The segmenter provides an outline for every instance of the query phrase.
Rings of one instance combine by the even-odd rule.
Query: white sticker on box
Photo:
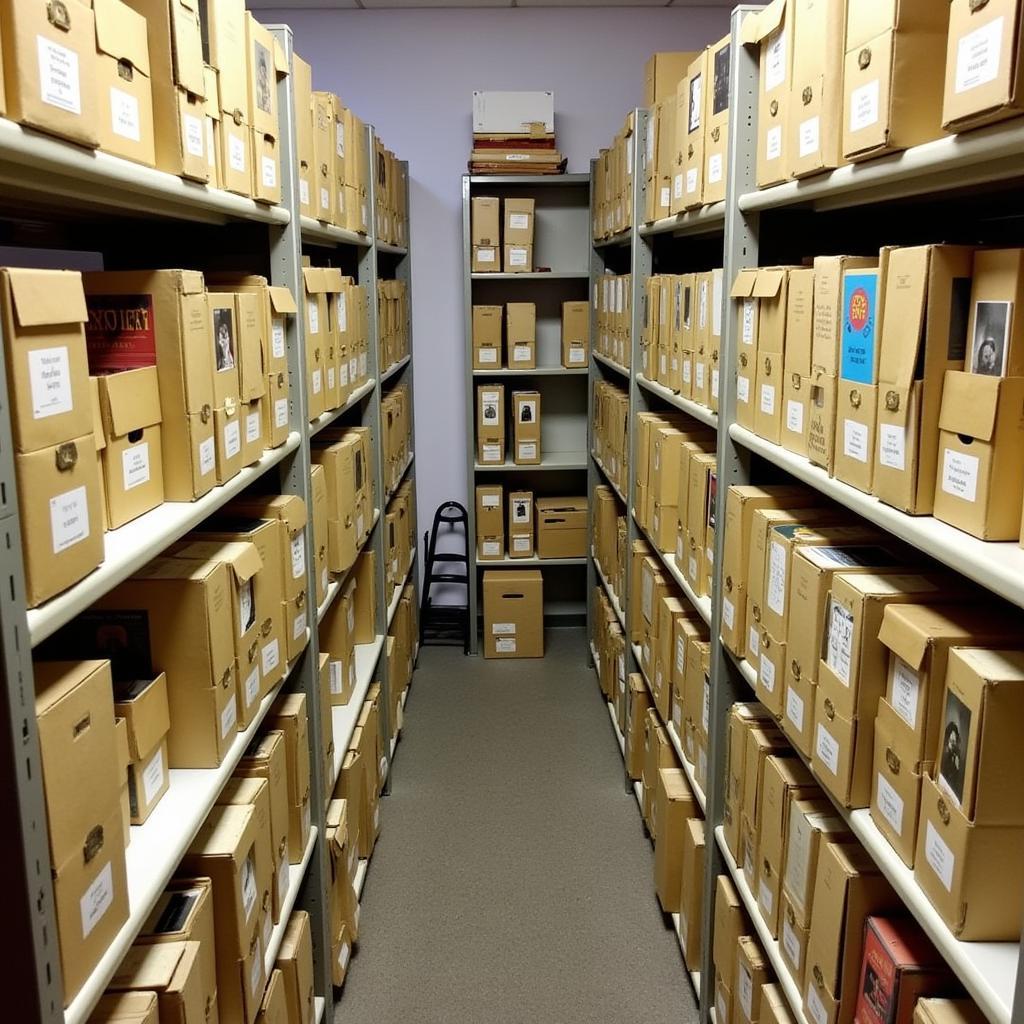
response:
[[[756,319],[757,307],[757,303],[755,299],[745,297],[742,301],[742,329],[741,334],[742,342],[749,345],[753,344],[754,334],[754,327]]]
[[[716,184],[722,180],[723,172],[723,158],[721,154],[714,154],[709,158],[708,165],[708,180],[709,184]]]
[[[40,88],[40,98],[46,103],[73,114],[80,115],[82,111],[79,72],[79,57],[77,52],[41,35],[37,35],[37,44]]]
[[[748,642],[747,646],[752,658],[759,656],[759,634],[756,626],[750,626],[748,634]]]
[[[777,160],[781,157],[782,151],[782,126],[775,126],[767,131],[766,136],[766,160],[771,161]]]
[[[666,209],[670,207],[671,203],[671,191],[669,187],[663,186],[660,191],[660,197],[659,207],[662,209]]]
[[[491,263],[495,262],[496,256],[496,251],[492,248],[476,248],[476,259],[478,263]]]
[[[202,157],[204,153],[203,132],[203,120],[186,112],[182,118],[186,150],[191,156]]]
[[[785,83],[786,77],[787,38],[784,29],[780,27],[769,37],[765,51],[765,91],[770,92]]]
[[[690,556],[689,561],[689,576],[690,580],[696,583],[698,574],[698,566],[696,558],[694,556]]]
[[[250,970],[249,982],[251,995],[255,998],[258,996],[263,978],[263,957],[261,943],[258,935],[254,940],[255,950],[253,956],[253,960]]]
[[[246,680],[244,686],[244,695],[246,708],[251,707],[259,696],[260,682],[260,678],[259,665],[253,667],[253,669],[249,676]]]
[[[894,710],[912,729],[916,728],[916,724],[920,689],[920,681],[918,673],[902,659],[896,656],[894,662],[892,685],[892,705]]]
[[[821,760],[833,776],[838,777],[838,766],[840,751],[840,745],[820,721],[816,730],[816,743],[815,748],[816,758]]]
[[[235,731],[237,720],[236,698],[232,695],[228,703],[221,713],[221,736],[224,740],[230,732]]]
[[[681,199],[684,194],[684,178],[683,174],[676,174],[673,179],[673,199]],[[666,206],[671,204],[662,204]]]
[[[238,173],[244,173],[246,169],[245,162],[245,148],[243,139],[229,132],[228,133],[229,167]]]
[[[503,623],[497,622],[492,624],[492,634],[496,636],[503,635],[515,635],[516,631],[516,624],[511,622]]]
[[[748,1021],[752,1020],[752,1008],[753,982],[751,974],[746,964],[741,961],[738,964],[738,993],[740,1002],[744,1015]]]
[[[258,899],[253,850],[243,861],[241,872],[241,889],[245,919],[248,920],[255,908]]]
[[[349,373],[347,361],[343,361],[340,365],[339,370],[340,383],[342,387],[347,387],[349,383]]]
[[[803,433],[803,418],[804,410],[803,403],[792,400],[787,400],[787,417],[786,422],[788,431],[799,434]]]
[[[826,664],[845,685],[849,687],[852,655],[854,615],[835,600],[830,600],[830,605],[826,654]]]
[[[240,425],[237,419],[230,421],[225,427],[224,433],[225,457],[229,459],[234,457],[240,452],[241,446],[241,436]]]
[[[804,700],[792,689],[788,689],[786,696],[786,716],[793,724],[800,733],[803,729],[804,711]]]
[[[300,200],[301,205],[306,206],[310,205],[310,192],[308,179],[300,178],[299,182]]]
[[[710,719],[710,682],[709,678],[706,674],[704,678],[702,701],[702,727],[706,735],[708,731]]]
[[[787,917],[783,922],[782,937],[782,945],[784,953],[792,966],[796,968],[800,964],[801,944],[799,938]]]
[[[518,446],[518,456],[520,460],[535,460],[537,457],[537,446],[535,442],[520,442]]]
[[[805,158],[819,151],[820,147],[820,116],[816,115],[800,123],[798,133],[798,145],[800,158]]]
[[[501,445],[493,443],[486,443],[482,445],[483,462],[488,463],[492,463],[501,461]]]
[[[946,448],[943,455],[942,490],[958,498],[972,503],[976,501],[980,461],[977,457]]]
[[[327,384],[328,390],[334,390],[336,386],[336,370],[334,366],[327,367]],[[345,383],[347,384],[347,375]]]
[[[496,640],[495,645],[496,652],[510,654],[516,653],[516,640],[513,636],[512,638],[500,638]]]
[[[762,413],[769,416],[774,415],[774,411],[775,395],[776,389],[774,385],[762,384],[760,395],[760,408]]]
[[[110,98],[111,128],[113,133],[117,135],[135,142],[140,142],[141,138],[139,102],[137,98],[115,87],[109,87]]]
[[[215,446],[214,439],[211,437],[199,443],[198,448],[198,452],[199,470],[200,476],[205,476],[215,468]]]
[[[772,539],[769,551],[769,572],[767,586],[767,603],[769,608],[777,614],[782,615],[785,611],[786,585],[787,570],[785,545]]]
[[[681,734],[682,728],[682,710],[681,705],[676,704],[673,706],[672,721],[677,732]]]
[[[926,861],[938,877],[947,891],[952,892],[953,877],[955,866],[955,855],[939,834],[930,820],[926,824],[926,836],[925,849]]]
[[[69,352],[66,346],[51,347],[28,352],[28,365],[34,420],[73,411],[73,400]]]
[[[321,186],[320,191],[320,207],[321,211],[328,211],[330,207],[330,195],[329,190],[325,187]]]
[[[143,442],[129,448],[122,452],[123,485],[125,492],[148,482],[150,477],[149,442]]]
[[[269,189],[276,188],[277,182],[277,162],[274,158],[267,156],[263,156],[261,160],[262,176],[262,182],[264,187]]]
[[[509,228],[513,230],[527,230],[529,227],[529,214],[525,213],[511,213],[509,216]]]
[[[497,363],[497,350],[493,348],[480,348],[478,351],[478,362],[483,363]]]
[[[682,378],[685,384],[690,385],[692,378],[692,367],[690,359],[684,359],[682,366]]]
[[[272,325],[272,335],[271,339],[272,349],[272,354],[275,359],[281,359],[285,357],[285,327],[283,321],[275,320]]]
[[[307,304],[308,322],[309,333],[314,334],[319,333],[319,305],[316,299],[307,297],[306,304]]]
[[[318,394],[321,392],[323,384],[322,371],[319,369],[315,369],[311,376],[313,394]]]
[[[143,771],[143,792],[145,804],[150,805],[156,798],[163,786],[165,775],[164,768],[163,749],[160,745]]]
[[[958,40],[956,70],[954,87],[957,95],[988,83],[996,79],[1000,66],[1004,18],[1000,16],[989,23],[965,35]]]
[[[766,915],[771,916],[773,910],[774,900],[774,894],[772,890],[763,879],[760,879],[758,900],[759,904]]]
[[[807,1007],[810,1012],[813,1024],[828,1024],[828,1014],[816,990],[812,979],[808,984],[806,1002]]]
[[[501,554],[501,543],[498,541],[489,541],[485,540],[482,544],[482,555],[486,558],[498,558]]]
[[[737,375],[737,396],[738,400],[744,403],[749,403],[749,388],[750,382],[748,377],[741,375]]]
[[[569,362],[573,364],[577,363],[582,364],[586,362],[586,352],[584,348],[580,346],[575,346],[570,348],[569,357]]]
[[[87,539],[90,534],[88,499],[86,488],[81,486],[49,499],[53,554],[59,554],[81,541]]]
[[[695,364],[695,386],[698,391],[703,391],[705,384],[705,374],[706,366],[702,361]]]
[[[275,408],[275,424],[276,428],[283,428],[288,423],[288,400],[283,398],[275,401],[274,410]]]
[[[513,348],[513,362],[526,362],[531,361],[532,347],[528,344],[516,344]]]
[[[101,870],[94,881],[89,885],[80,900],[80,909],[82,925],[82,935],[83,941],[88,938],[91,933],[113,903],[114,895],[114,889],[112,873],[112,863],[108,862]]]
[[[735,607],[732,601],[723,597],[722,606],[722,619],[726,627],[730,630],[734,628],[735,616]]]
[[[853,90],[850,95],[850,133],[859,131],[876,124],[879,118],[880,81],[875,79]]]
[[[300,579],[305,573],[306,569],[305,554],[305,540],[303,532],[299,532],[291,540],[291,557],[292,579]]]
[[[776,672],[774,663],[764,654],[761,654],[758,678],[759,686],[770,694],[774,692]]]
[[[349,374],[352,383],[356,382],[358,375],[358,360],[354,355],[348,362]]]
[[[261,432],[261,417],[259,411],[254,411],[246,415],[246,443],[252,444],[259,440]]]
[[[527,250],[522,247],[512,247],[509,251],[509,266],[524,267],[527,265]]]
[[[904,801],[880,771],[877,775],[877,802],[878,808],[883,817],[898,835],[902,836],[903,824]]]
[[[367,353],[361,352],[358,359],[359,373],[360,378],[365,378],[367,374]]]
[[[848,419],[844,419],[844,455],[866,464],[868,460],[868,425]]]
[[[350,948],[348,943],[346,942],[339,948],[338,961],[339,965],[343,971],[347,969],[347,965],[350,957]]]
[[[698,168],[690,168],[686,171],[685,180],[685,188],[687,196],[697,191],[698,183]]]
[[[329,662],[329,686],[331,694],[342,694],[344,687],[344,675],[342,662],[334,660]]]
[[[530,550],[532,542],[532,538],[527,536],[517,536],[513,538],[513,550],[517,552],[527,552]]]
[[[900,471],[905,470],[905,427],[898,425],[881,423],[879,427],[879,462],[883,466]]]

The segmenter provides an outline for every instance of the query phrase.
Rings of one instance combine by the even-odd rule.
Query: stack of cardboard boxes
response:
[[[544,653],[543,579],[541,570],[518,570],[484,571],[483,581],[484,658],[541,658]]]
[[[500,485],[478,485],[476,489],[476,508],[477,556],[479,561],[489,561],[521,558],[560,559],[585,557],[587,546],[587,503],[584,497],[535,497],[531,491],[509,491],[508,496],[507,547],[505,541],[504,488]]]
[[[408,225],[407,193],[408,185],[406,166],[375,136],[375,165],[377,177],[376,182],[375,233],[379,240],[396,246],[407,247],[409,238]]]
[[[409,383],[401,383],[386,393],[381,400],[381,410],[383,441],[382,459],[384,466],[384,483],[389,494],[400,484],[413,455],[412,412],[412,397]]]
[[[474,370],[495,370],[499,369],[526,370],[536,369],[538,364],[537,311],[535,302],[508,302],[504,308],[499,305],[474,305],[472,316],[472,357]],[[585,368],[589,359],[589,310],[587,301],[567,301],[562,303],[561,336],[561,365],[566,368]]]
[[[385,513],[384,524],[385,533],[384,546],[386,563],[385,578],[385,602],[391,604],[395,590],[404,584],[416,551],[417,527],[411,482],[407,481],[398,488]]]
[[[550,91],[473,91],[473,148],[469,164],[470,172],[475,175],[547,175],[564,173],[566,161],[556,147],[554,125],[554,93]]]
[[[611,707],[621,733],[625,715],[626,671],[625,634],[607,594],[602,586],[598,585],[593,589],[591,614],[597,626],[594,636],[595,667],[603,697]]]
[[[499,465],[504,463],[506,454],[506,418],[503,385],[488,385],[477,386],[477,435],[478,461],[483,465]],[[537,391],[516,391],[511,393],[512,405],[512,452],[514,465],[540,465],[542,461],[541,393]]]
[[[628,448],[628,421],[629,397],[624,389],[608,381],[599,380],[594,383],[592,432],[595,456],[610,479],[623,494],[628,488],[629,457]]]
[[[617,275],[602,274],[595,283],[593,301],[596,322],[594,337],[595,351],[623,367],[630,365],[632,348],[631,337],[632,314],[631,297],[631,274]]]
[[[626,537],[627,519],[613,490],[606,485],[600,484],[595,487],[593,494],[594,513],[593,522],[593,555],[619,601],[625,595]]]
[[[595,164],[592,236],[596,242],[632,228],[634,145],[634,138],[636,130],[635,113],[631,111],[626,117],[622,128],[609,148],[600,150]]]
[[[528,273],[534,270],[534,237],[535,201],[531,198],[504,198],[475,196],[471,202],[471,269],[473,273],[505,272],[510,273]]]
[[[378,363],[383,373],[403,359],[411,354],[409,330],[411,313],[406,282],[398,280],[380,280],[377,285],[379,351]]]
[[[418,611],[414,586],[409,582],[403,588],[386,641],[386,656],[388,660],[390,704],[385,725],[389,739],[394,742],[400,734],[403,724],[403,700],[410,684],[418,646]]]

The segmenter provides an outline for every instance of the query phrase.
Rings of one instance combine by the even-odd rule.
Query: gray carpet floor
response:
[[[698,1019],[693,996],[670,920],[662,916],[653,888],[653,850],[644,832],[635,799],[624,791],[622,762],[593,670],[587,666],[583,630],[548,631],[547,657],[534,661],[493,661],[465,658],[458,649],[425,648],[415,673],[393,771],[391,795],[382,802],[382,831],[368,873],[361,913],[359,943],[334,1020],[354,1024],[517,1024],[528,1023],[686,1024]]]

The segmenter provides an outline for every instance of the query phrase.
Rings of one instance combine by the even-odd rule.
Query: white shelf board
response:
[[[390,243],[381,240],[377,240],[375,244],[378,251],[384,253],[395,255],[404,256],[408,255],[408,248]]]
[[[372,392],[376,382],[374,378],[369,378],[353,391],[342,406],[326,412],[310,423],[309,432],[312,437],[322,430],[328,427],[345,413],[354,407],[364,398]]]
[[[477,565],[482,568],[505,567],[528,567],[563,566],[586,565],[587,560],[585,556],[579,557],[549,558],[542,558],[535,556],[527,558],[514,558],[506,556],[501,559],[477,559]]]
[[[641,374],[637,374],[637,383],[646,390],[660,398],[664,401],[697,420],[717,430],[718,426],[718,415],[710,409],[691,400],[682,397],[663,385],[648,379]]]
[[[820,208],[841,208],[985,184],[1024,175],[1024,121],[1015,119],[985,128],[939,139],[896,154],[839,168],[828,173],[739,196],[739,207],[745,213],[805,203]]]
[[[311,828],[309,838],[300,863],[288,865],[288,887],[285,896],[279,923],[274,926],[271,939],[265,951],[265,970],[268,980],[275,964],[294,908],[298,893],[312,857],[318,834],[317,828],[314,824]]]
[[[326,613],[337,597],[366,547],[380,516],[380,508],[375,508],[370,527],[365,541],[357,553],[355,560],[348,570],[331,580],[328,584],[324,600],[318,608],[317,617],[317,623],[321,622]]]
[[[0,120],[0,184],[15,195],[28,193],[51,208],[66,211],[69,206],[147,218],[155,216],[221,224],[234,220],[283,225],[290,221],[287,207],[263,204],[103,152],[91,150],[34,131],[6,119]]]
[[[677,913],[672,913],[671,916],[675,933],[680,945],[681,952],[684,953],[684,966],[685,964],[685,952],[683,949],[683,941],[681,933],[681,915]],[[689,970],[687,966],[687,971],[694,989],[694,993],[699,1002],[700,994],[700,971]]]
[[[400,474],[393,487],[387,491],[384,504],[386,508],[390,503],[396,492],[401,485],[414,461],[415,457],[414,453],[410,453],[405,465]]]
[[[558,366],[542,366],[529,369],[522,369],[498,368],[492,370],[484,369],[473,369],[473,376],[481,378],[502,377],[521,377],[525,378],[545,376],[586,376],[589,371],[585,368],[569,368]]]
[[[710,625],[712,609],[710,596],[698,597],[680,569],[676,565],[674,557],[669,553],[660,551],[648,533],[640,524],[636,517],[634,509],[632,515],[637,528],[660,559],[664,567],[682,591],[689,602],[693,605],[704,620]]]
[[[985,542],[931,517],[909,516],[854,488],[833,478],[803,457],[789,452],[780,446],[763,440],[748,430],[732,425],[728,431],[733,440],[871,522],[984,587],[1019,606],[1024,607],[1024,550],[1015,542]]]
[[[356,664],[356,683],[348,704],[340,706],[332,706],[332,730],[334,746],[333,763],[333,775],[329,791],[334,790],[366,695],[371,686],[385,641],[384,635],[378,634],[373,642],[368,644],[356,645],[354,649]]]
[[[409,580],[416,560],[416,551],[412,550],[410,561],[402,580],[395,589],[388,606],[387,619],[387,628],[390,629],[405,587]]]
[[[625,739],[624,735],[620,729],[617,720],[614,706],[611,702],[607,702],[607,707],[619,747],[621,755],[625,757]]]
[[[382,386],[393,377],[401,372],[409,363],[411,359],[411,355],[406,355],[381,373],[380,377]]]
[[[592,354],[594,359],[621,375],[628,378],[630,374],[628,369],[605,354],[594,351]]]
[[[629,245],[632,237],[632,228],[628,227],[613,234],[592,241],[593,247],[596,249]]]
[[[302,216],[300,222],[302,241],[325,245],[347,244],[364,248],[368,248],[371,243],[369,237],[364,235],[321,222],[308,216]]]
[[[354,886],[357,899],[361,899],[366,877],[368,865],[368,859],[359,859],[354,882]]]
[[[626,503],[626,498],[619,486],[612,478],[608,470],[598,456],[592,452],[591,457],[603,475],[607,483],[611,487],[624,506]]]
[[[668,234],[679,237],[713,233],[723,231],[725,224],[726,203],[721,201],[665,218],[640,227],[639,232],[642,237],[650,237]]]
[[[562,174],[508,175],[468,175],[471,185],[478,186],[503,186],[522,187],[581,186],[590,184],[590,173],[560,173]]]
[[[316,1024],[322,1024],[326,1007],[326,998],[317,996],[315,999],[315,1018]]]
[[[761,915],[757,902],[742,872],[738,867],[725,841],[723,827],[719,826],[715,828],[715,837],[724,860],[738,892],[752,921],[760,943],[773,968],[777,981],[785,996],[796,1024],[810,1024],[803,1012],[801,994],[795,981],[790,973],[778,942],[772,938],[771,934]]]
[[[476,462],[475,470],[479,472],[498,472],[517,471],[521,472],[571,470],[586,470],[586,455],[582,452],[545,452],[542,456],[541,464],[525,465],[517,465],[508,458],[502,464],[486,465]]]
[[[666,722],[666,730],[680,762],[685,775],[701,809],[702,813],[706,813],[706,796],[704,791],[698,784],[694,767],[685,756],[680,738],[673,722]]]
[[[290,664],[284,678],[262,701],[253,721],[245,731],[237,735],[220,766],[215,769],[170,769],[168,789],[144,824],[130,828],[130,843],[125,852],[128,884],[129,916],[64,1014],[65,1024],[85,1024],[153,907],[190,846],[224,786],[231,776],[288,678]]]
[[[595,550],[591,547],[591,557],[594,563],[595,569],[603,586],[617,618],[624,631],[626,627],[625,613],[615,593],[596,556]]]
[[[589,272],[585,270],[573,271],[559,270],[561,271],[540,271],[517,273],[500,272],[478,273],[472,273],[470,278],[474,281],[488,280],[509,281],[531,281],[535,282],[541,280],[589,280]]]
[[[216,487],[194,502],[167,502],[116,530],[108,531],[104,538],[105,556],[101,565],[81,581],[36,609],[28,610],[27,616],[31,642],[35,646],[153,559],[168,547],[239,494],[252,483],[300,446],[300,434],[293,431],[282,446],[266,452],[257,464],[244,469],[226,484]]]

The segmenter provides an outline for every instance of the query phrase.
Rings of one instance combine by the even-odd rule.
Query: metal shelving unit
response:
[[[471,653],[478,653],[482,571],[493,568],[538,567],[545,575],[544,611],[546,623],[583,623],[587,604],[580,569],[587,559],[511,559],[477,562],[475,492],[476,484],[507,483],[507,490],[532,490],[536,496],[578,496],[584,493],[583,475],[589,463],[586,453],[588,404],[587,371],[561,368],[561,302],[587,299],[590,174],[462,176],[463,219],[464,299],[466,369],[465,380],[467,439],[466,469],[469,522],[469,602]],[[535,204],[534,265],[551,269],[529,273],[471,273],[471,198],[485,195],[534,198]],[[515,465],[510,447],[504,463],[487,466],[476,461],[476,388],[489,381],[506,385],[506,418],[511,438],[511,389],[518,385],[541,393],[541,464]],[[501,304],[532,300],[537,306],[536,328],[537,368],[528,370],[472,370],[472,308],[474,304]]]
[[[317,1021],[333,1013],[327,905],[330,871],[325,843],[324,801],[337,779],[321,779],[318,634],[311,628],[306,649],[286,670],[285,678],[263,700],[252,724],[235,739],[217,770],[170,770],[170,787],[145,824],[132,827],[127,859],[129,917],[75,998],[64,1008],[34,697],[31,649],[251,485],[270,481],[266,489],[300,496],[310,509],[310,437],[331,423],[362,423],[372,430],[377,500],[383,495],[380,406],[382,392],[400,380],[413,381],[410,358],[380,373],[376,307],[377,251],[386,253],[391,275],[409,280],[408,251],[299,216],[292,78],[279,82],[281,205],[267,206],[97,152],[89,152],[0,119],[0,173],[8,219],[18,219],[20,201],[31,203],[34,220],[59,228],[70,218],[77,225],[100,224],[89,239],[102,238],[103,255],[116,254],[128,243],[138,248],[138,225],[146,225],[157,239],[179,242],[183,251],[208,252],[223,241],[225,251],[248,253],[248,263],[237,268],[264,274],[302,299],[302,246],[315,247],[317,262],[338,262],[368,288],[369,377],[341,408],[310,424],[307,417],[303,317],[290,318],[286,332],[290,390],[288,439],[230,481],[193,503],[166,503],[105,537],[105,561],[87,578],[37,609],[26,611],[20,528],[8,411],[0,412],[0,543],[4,552],[0,621],[6,704],[5,725],[0,736],[10,795],[6,835],[13,880],[7,918],[19,970],[29,982],[18,992],[19,1020],[52,1024],[84,1024],[137,933],[279,693],[293,690],[306,694],[309,719],[312,827],[302,862],[290,866],[286,913],[265,954],[272,965],[291,909],[299,906],[312,916]],[[387,664],[380,656],[397,601],[377,607],[377,640],[356,652],[361,691],[334,721],[335,741],[346,750],[362,700],[372,681],[380,681],[387,700]],[[376,550],[380,590],[383,594],[384,543],[378,508],[367,547]],[[293,35],[287,26],[272,27],[291,64]],[[332,583],[317,617],[323,614],[341,588],[341,580]],[[310,527],[306,528],[306,565],[316,565]],[[307,606],[315,604],[315,574],[308,572]],[[367,127],[367,154],[374,153],[373,127]],[[375,176],[370,174],[369,204],[374,207]],[[0,386],[6,394],[6,376],[0,364]]]

